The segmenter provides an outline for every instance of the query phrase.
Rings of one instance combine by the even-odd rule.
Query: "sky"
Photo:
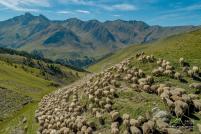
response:
[[[65,20],[71,18],[78,18],[82,20],[87,20],[96,19],[100,21],[115,20],[119,19],[126,20],[134,20],[143,21],[151,25],[173,26],[184,25],[201,25],[201,0],[0,0],[0,21],[6,20],[13,17],[24,14],[25,12],[29,12],[35,15],[41,14],[45,16],[51,20]]]

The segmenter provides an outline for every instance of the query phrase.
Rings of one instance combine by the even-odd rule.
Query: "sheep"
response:
[[[175,128],[167,128],[166,130],[167,134],[182,134],[184,133],[180,130]]]
[[[146,121],[146,120],[143,116],[139,116],[137,119],[140,125]]]
[[[119,112],[114,111],[110,112],[110,113],[112,121],[115,121],[120,117]]]
[[[108,112],[111,111],[112,107],[112,105],[111,104],[107,104],[104,106],[105,108]]]
[[[81,132],[85,133],[87,129],[87,126],[86,125],[82,126],[81,131]]]
[[[174,102],[168,98],[165,98],[166,103],[170,110],[171,112],[173,110],[174,106]]]
[[[149,93],[150,91],[151,93],[151,89],[150,85],[144,85],[143,88],[144,91]]]
[[[140,127],[140,122],[138,120],[134,119],[130,119],[130,124],[131,126]]]
[[[93,133],[93,129],[90,127],[88,127],[86,131],[86,134],[92,134]]]
[[[175,88],[174,91],[181,95],[186,93],[186,90],[182,88]]]
[[[199,72],[199,67],[197,66],[193,66],[192,71],[194,72],[192,73],[198,74]]]
[[[151,93],[156,93],[158,88],[158,85],[151,85],[150,89]]]
[[[197,124],[198,129],[201,134],[201,124]]]
[[[138,78],[136,77],[134,77],[130,80],[134,83],[137,84],[138,80]]]
[[[89,93],[88,99],[89,97],[89,101],[93,102],[94,100],[94,96],[90,94]]]
[[[180,80],[182,80],[182,75],[178,72],[177,71],[174,75],[174,78]]]
[[[99,122],[102,126],[104,123],[104,119],[102,114],[98,112],[96,114],[96,119],[97,117]]]
[[[191,98],[186,94],[182,94],[182,100],[188,104],[191,102]]]
[[[142,126],[143,134],[148,134],[153,133],[154,129],[154,125],[155,123],[153,121],[149,120],[149,121],[143,124]]]
[[[138,84],[133,84],[129,85],[135,90],[138,90],[139,86],[138,88]]]
[[[167,65],[164,61],[161,65],[162,68],[165,69]]]
[[[70,134],[70,129],[65,127],[63,129],[63,134]]]
[[[92,128],[95,128],[96,126],[95,122],[93,121],[89,121],[85,124],[88,124],[86,125]]]
[[[169,125],[165,122],[160,119],[157,119],[156,121],[156,125],[157,129],[161,132],[164,132],[165,130]]]
[[[184,113],[181,107],[177,106],[175,106],[175,113],[177,117],[181,117],[185,114]]]
[[[185,62],[183,57],[182,56],[179,60],[179,62],[183,67],[184,62]]]
[[[190,71],[189,67],[186,66],[182,68],[182,72],[187,73],[188,73],[189,69]]]
[[[188,96],[189,96],[191,100],[199,99],[199,96],[196,94],[188,94]]]
[[[178,100],[174,102],[175,106],[175,113],[177,117],[182,117],[186,112],[188,108],[188,104],[180,100]]]
[[[200,89],[201,91],[201,83],[193,83],[188,86],[191,88]]]
[[[138,71],[139,75],[141,78],[145,76],[144,72],[140,69]]]
[[[142,78],[138,80],[138,83],[141,85],[143,85],[147,84],[147,80],[144,78]]]
[[[167,90],[166,90],[161,94],[160,95],[161,99],[164,100],[165,98],[169,98],[170,96],[170,92]]]
[[[169,87],[159,86],[157,89],[157,93],[158,95],[162,94],[165,90],[170,90],[170,88]]]
[[[192,70],[188,70],[187,73],[188,76],[192,78],[193,76],[194,78],[194,72]]]
[[[53,128],[50,132],[50,134],[56,134],[56,130],[54,129]]]
[[[154,78],[152,76],[148,76],[147,75],[146,80],[148,83],[149,84],[155,83],[154,82]]]
[[[130,128],[131,134],[142,134],[141,130],[138,128],[134,126],[131,126]]]
[[[174,76],[174,72],[171,70],[166,70],[162,73],[167,76],[172,77]]]
[[[157,68],[159,69],[154,69],[152,72],[153,75],[156,76],[161,76],[164,70],[160,68],[161,69]]]
[[[185,93],[185,89],[180,88],[176,88],[172,90],[170,90],[170,94],[173,96],[183,96],[181,95]]]
[[[111,127],[112,128],[118,128],[119,127],[119,123],[117,122],[112,122]]]
[[[169,98],[174,101],[181,100],[182,100],[182,97],[177,95],[173,95]]]
[[[111,128],[111,134],[119,134],[120,132],[118,128]]]
[[[128,114],[123,114],[122,118],[124,119],[122,120],[129,120],[130,119],[130,115]]]
[[[126,120],[123,120],[123,123],[127,129],[128,128],[130,127],[130,121],[128,119],[124,119]]]
[[[201,111],[201,101],[199,100],[193,100],[193,104],[196,110],[197,110]]]

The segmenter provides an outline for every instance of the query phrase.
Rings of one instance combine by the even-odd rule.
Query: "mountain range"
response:
[[[13,48],[18,50],[22,50],[30,52],[37,50],[44,54],[45,57],[50,58],[54,60],[59,59],[74,59],[86,57],[92,57],[97,59],[118,49],[133,44],[138,44],[145,43],[160,39],[169,36],[181,33],[183,32],[195,30],[198,26],[175,26],[169,27],[155,26],[151,26],[145,23],[146,22],[132,20],[130,21],[118,20],[101,22],[97,20],[93,20],[83,21],[76,18],[73,18],[62,21],[54,21],[50,20],[43,15],[35,16],[29,13],[25,13],[24,15],[18,16],[5,21],[0,21],[0,47]]]

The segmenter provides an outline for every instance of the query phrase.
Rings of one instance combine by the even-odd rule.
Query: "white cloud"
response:
[[[114,11],[115,10],[128,11],[130,11],[137,10],[136,6],[131,4],[118,4],[110,6],[106,5],[99,5],[99,7],[104,8],[106,10]]]
[[[74,12],[71,11],[57,11],[58,14],[70,14]]]
[[[94,1],[86,0],[58,0],[59,2],[64,3],[66,4],[67,2],[67,4],[70,3],[81,5],[93,6],[96,5]]]
[[[138,9],[133,5],[129,4],[116,4],[118,5],[113,5],[112,7],[115,11],[115,9],[118,10],[130,11]]]
[[[49,0],[0,0],[0,5],[2,5],[7,8],[10,9],[17,11],[23,11],[28,12],[26,11],[30,12],[28,11],[32,12],[36,12],[40,10],[33,8],[30,7],[38,6],[45,7],[49,7],[50,5],[48,1]]]
[[[92,12],[85,10],[76,10],[76,12],[87,14],[90,14]]]
[[[122,15],[114,14],[116,15],[112,15],[115,17],[120,17]]]

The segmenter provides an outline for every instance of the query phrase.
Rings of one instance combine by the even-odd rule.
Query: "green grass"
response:
[[[120,113],[122,115],[125,113],[130,113],[128,114],[132,117],[130,118],[136,118],[140,115],[145,115],[145,113],[151,111],[151,110],[155,105],[155,107],[159,107],[161,110],[165,109],[164,103],[162,102],[158,96],[154,94],[150,94],[143,92],[138,92],[134,91],[131,89],[127,89],[127,90],[119,92],[118,94],[119,98],[115,99],[115,101],[114,108],[117,109]]]
[[[0,121],[0,134],[9,134],[10,132],[17,133],[13,130],[23,129],[26,125],[28,127],[27,134],[35,134],[38,126],[34,118],[35,112],[38,107],[38,103],[43,96],[54,91],[58,88],[52,83],[57,83],[62,86],[69,84],[85,75],[85,73],[76,71],[70,68],[61,65],[55,64],[54,65],[62,70],[65,74],[64,76],[47,74],[47,76],[43,76],[40,69],[38,68],[27,66],[23,64],[23,56],[18,56],[6,54],[0,54],[0,87],[2,90],[0,97],[3,98],[1,104],[3,107],[3,111],[0,110],[1,115],[4,113],[6,116],[1,116]],[[32,99],[32,102],[25,105],[23,103],[27,96]],[[23,117],[27,117],[27,123],[23,124],[22,125],[21,121]],[[44,66],[47,66],[46,63],[43,63]],[[4,111],[7,111],[6,115]],[[4,96],[7,95],[7,97]]]
[[[6,134],[12,132],[17,128],[18,129],[22,129],[26,126],[28,126],[28,128],[27,133],[30,134],[35,134],[38,127],[38,125],[35,120],[34,118],[35,114],[35,110],[37,109],[38,105],[38,103],[36,102],[32,103],[31,103],[27,105],[23,108],[20,110],[12,114],[10,118],[8,118],[3,122],[0,124],[0,134]],[[25,117],[27,118],[27,123],[23,124],[21,122],[24,116]]]
[[[2,87],[13,90],[22,94],[25,95],[29,96],[35,99],[36,100],[40,100],[41,97],[48,92],[54,88],[51,87],[47,88],[50,84],[51,82],[35,76],[30,73],[25,72],[22,68],[19,67],[17,68],[14,67],[9,65],[4,62],[0,62],[0,75],[1,73],[0,82],[0,87]]]
[[[55,90],[56,88],[49,85],[53,82],[51,81],[45,80],[41,78],[35,76],[31,73],[29,73],[25,71],[21,68],[18,66],[16,69],[15,67],[10,65],[5,62],[0,61],[0,87],[16,92],[21,95],[24,96],[28,96],[32,98],[33,102],[26,105],[21,109],[15,109],[18,110],[7,114],[10,115],[0,123],[0,133],[5,134],[9,133],[13,128],[14,127],[18,126],[19,123],[22,116],[26,116],[28,121],[28,131],[34,133],[36,129],[35,129],[37,125],[33,119],[35,110],[36,110],[37,106],[37,104],[44,95],[49,93]],[[8,95],[12,95],[14,94],[10,94]],[[9,102],[12,103],[12,102],[13,101]]]

